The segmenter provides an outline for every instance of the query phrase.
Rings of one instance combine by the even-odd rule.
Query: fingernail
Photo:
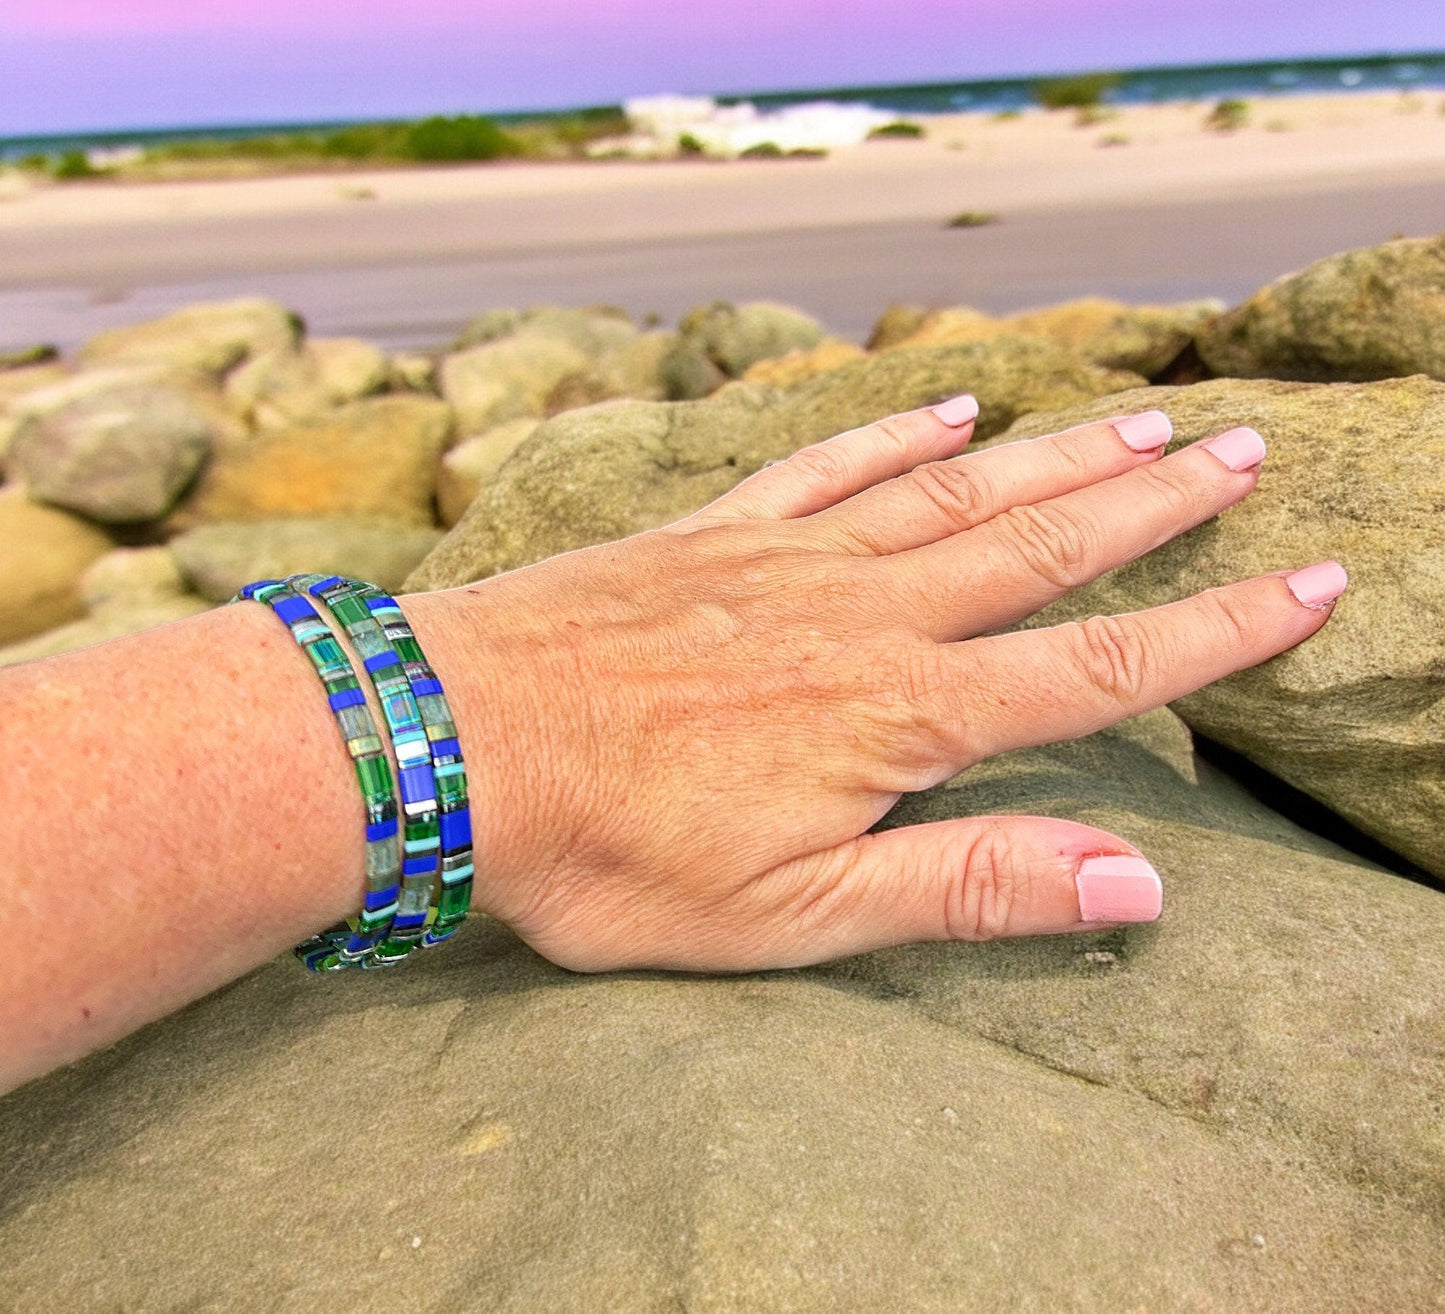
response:
[[[1296,571],[1284,577],[1286,584],[1300,603],[1312,609],[1322,609],[1345,591],[1348,583],[1347,573],[1338,562],[1326,561]]]
[[[1222,462],[1226,467],[1235,472],[1244,472],[1260,464],[1266,456],[1266,446],[1261,436],[1251,428],[1239,427],[1221,434],[1203,443],[1202,447]]]
[[[978,417],[979,405],[975,397],[965,393],[932,407],[932,413],[946,425],[950,427],[959,427]]]
[[[1173,433],[1171,420],[1162,411],[1154,410],[1145,413],[1112,419],[1106,422],[1112,425],[1126,445],[1136,452],[1154,451],[1167,445]]]
[[[1155,869],[1142,858],[1118,855],[1089,857],[1079,865],[1076,876],[1081,921],[1127,923],[1157,920],[1162,910],[1162,883]]]

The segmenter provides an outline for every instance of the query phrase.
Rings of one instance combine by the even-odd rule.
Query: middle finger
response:
[[[876,562],[887,573],[901,622],[919,625],[934,639],[947,640],[1003,628],[1027,617],[1078,586],[1135,559],[1243,499],[1255,488],[1265,451],[1263,439],[1252,429],[1238,428],[1189,446],[1161,460],[1047,501],[1011,507],[975,529]]]

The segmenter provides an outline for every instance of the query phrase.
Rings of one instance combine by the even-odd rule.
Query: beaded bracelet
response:
[[[258,597],[265,588],[281,587],[307,610],[345,662],[341,646],[297,589],[321,601],[347,633],[374,684],[391,735],[398,766],[402,809],[402,849],[399,890],[393,874],[391,919],[385,925],[353,919],[297,947],[296,953],[312,970],[393,965],[416,949],[445,942],[457,932],[469,906],[473,873],[470,818],[465,771],[454,721],[441,686],[396,601],[375,586],[340,577],[313,574],[292,576],[280,586],[266,580],[237,595]],[[380,741],[349,663],[344,663],[351,685],[347,698],[357,698],[379,749]],[[391,843],[396,841],[396,804],[392,798]]]
[[[342,646],[308,600],[281,581],[265,580],[246,585],[231,601],[254,600],[269,606],[284,622],[320,676],[358,778],[366,811],[366,889],[363,907],[356,917],[297,947],[297,954],[310,970],[333,970],[359,963],[388,931],[397,910],[401,865],[398,837],[396,796],[391,769],[356,675]]]

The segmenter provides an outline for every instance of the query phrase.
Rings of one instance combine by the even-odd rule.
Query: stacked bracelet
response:
[[[367,818],[366,898],[360,914],[296,947],[297,956],[313,970],[388,966],[415,950],[443,942],[456,933],[469,905],[473,870],[467,784],[456,728],[442,688],[395,600],[374,586],[338,577],[312,574],[250,584],[236,596],[266,603],[284,620],[320,674],[361,783]],[[345,630],[373,683],[392,739],[400,780],[402,845],[398,854],[398,808],[391,770],[359,683],[341,644],[302,591],[319,600]]]

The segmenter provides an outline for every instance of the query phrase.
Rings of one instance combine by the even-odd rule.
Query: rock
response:
[[[1445,380],[1445,338],[1439,327],[1445,316],[1445,237],[1399,240],[1326,258],[1297,273],[1278,279],[1232,310],[1199,328],[1195,339],[1206,364],[1218,375],[1312,381],[1370,381],[1421,373]]]
[[[791,307],[768,302],[750,302],[737,307],[727,302],[716,302],[693,309],[682,320],[679,327],[682,337],[693,344],[729,377],[739,378],[758,360],[783,355],[792,350],[811,350],[823,340],[824,330],[815,319]]]
[[[657,369],[664,399],[671,401],[689,401],[704,398],[721,388],[728,378],[694,343],[678,338],[662,355]]]
[[[168,544],[188,582],[203,597],[214,603],[227,602],[246,582],[312,571],[335,573],[370,581],[390,591],[398,590],[405,576],[431,549],[442,535],[435,529],[401,527],[393,521],[323,518],[255,521],[202,525],[178,536]]]
[[[227,302],[190,306],[154,320],[101,332],[82,347],[79,359],[85,365],[150,365],[217,378],[242,361],[275,349],[295,349],[301,338],[300,319],[279,304],[258,297]]]
[[[23,422],[21,413],[26,398],[35,392],[62,382],[66,376],[64,369],[58,365],[41,364],[0,371],[0,470],[3,470],[10,443]]]
[[[437,466],[452,433],[452,410],[436,398],[399,395],[357,401],[313,422],[262,432],[248,442],[227,444],[218,451],[176,524],[286,517],[343,516],[431,526]]]
[[[34,503],[21,486],[0,487],[0,643],[8,643],[42,632],[82,614],[84,608],[78,583],[85,568],[111,548],[110,539],[94,526],[66,512]]]
[[[785,394],[748,384],[734,383],[706,401],[683,403],[614,402],[560,415],[546,422],[480,493],[455,529],[408,583],[413,590],[449,587],[575,548],[655,527],[699,508],[756,469],[807,444],[903,410],[930,404],[967,389],[978,395],[982,409],[977,429],[980,438],[1000,431],[1025,411],[1081,400],[1142,382],[1139,376],[1087,366],[1065,351],[1036,339],[1000,338],[985,344],[895,350],[845,366]]]
[[[541,422],[532,418],[511,421],[466,440],[451,449],[442,459],[437,478],[437,501],[438,517],[443,525],[449,528],[458,522],[481,488],[492,478],[512,453],[534,432]]]
[[[453,352],[462,352],[469,348],[488,344],[510,335],[520,327],[523,318],[522,313],[512,309],[497,308],[485,311],[471,320],[453,345]]]
[[[1223,302],[1204,300],[1168,305],[1129,305],[1103,298],[1092,297],[1006,317],[1005,331],[1036,335],[1077,351],[1086,359],[1104,367],[1128,370],[1153,378],[1167,368],[1191,342],[1198,326],[1224,309]]]
[[[1445,1280],[1445,1162],[1437,1107],[1445,1071],[1445,899],[1363,864],[1273,815],[1193,761],[1175,723],[1160,713],[1115,733],[998,760],[902,805],[890,822],[1001,811],[1063,814],[1120,829],[1153,856],[1167,883],[1161,922],[1097,935],[888,950],[827,967],[729,978],[567,974],[480,918],[428,960],[321,989],[288,957],[0,1103],[7,1292],[17,1308],[202,1308],[227,1291],[271,1290],[280,1274],[296,1307],[356,1304],[356,1291],[388,1291],[404,1269],[408,1299],[422,1308],[573,1310],[616,1308],[726,1310],[1267,1309],[1278,1314],[1433,1307]],[[362,1127],[369,1171],[341,1174]],[[374,1080],[377,1054],[421,1055]]]
[[[79,582],[79,592],[87,611],[93,614],[117,607],[174,597],[185,591],[185,581],[172,552],[165,545],[133,548],[118,548],[97,559],[86,569]]]
[[[442,396],[455,408],[461,432],[479,432],[511,419],[543,416],[550,393],[568,375],[589,372],[589,358],[574,346],[557,337],[520,333],[449,356],[443,360],[440,371]]]
[[[662,330],[638,334],[617,348],[606,353],[598,360],[597,368],[610,389],[611,397],[657,400],[671,399],[664,376],[664,362],[669,360],[679,340],[678,334]]]
[[[164,546],[116,549],[96,559],[80,577],[78,590],[88,615],[23,641],[0,647],[0,666],[56,655],[145,630],[208,610],[211,603],[188,591],[173,554]]]
[[[51,409],[26,415],[12,439],[6,467],[28,485],[34,497],[108,523],[127,524],[154,520],[164,515],[194,478],[212,448],[212,432],[207,414],[185,390],[162,383],[121,382],[76,393],[73,399]]]
[[[743,381],[784,389],[789,389],[820,375],[866,357],[864,350],[855,344],[836,338],[825,338],[818,346],[808,351],[798,350],[791,351],[782,356],[758,361],[743,374]]]
[[[1351,585],[1325,629],[1306,643],[1262,666],[1238,673],[1180,701],[1174,706],[1193,727],[1316,798],[1366,832],[1432,873],[1445,874],[1438,827],[1445,810],[1445,678],[1439,653],[1445,613],[1445,385],[1418,377],[1364,386],[1216,380],[1186,388],[1143,390],[1025,419],[1008,431],[1007,439],[1031,437],[1094,419],[1159,407],[1174,419],[1176,446],[1240,424],[1256,427],[1270,445],[1259,491],[1223,515],[1074,593],[1036,618],[1040,625],[1095,613],[1139,610],[1252,575],[1297,567],[1334,557],[1350,572]]]
[[[904,341],[909,345],[940,345],[944,343],[986,341],[1000,335],[1024,335],[1042,338],[1077,353],[1081,358],[1103,367],[1128,370],[1151,378],[1162,372],[1190,345],[1198,325],[1223,310],[1223,303],[1207,300],[1168,305],[1129,305],[1103,298],[1091,297],[996,319],[966,306],[928,313]]]
[[[390,365],[390,383],[393,388],[400,391],[410,391],[433,395],[437,394],[437,362],[432,357],[416,353],[400,353],[392,358]]]
[[[882,350],[901,344],[918,330],[929,313],[927,307],[902,303],[895,303],[886,307],[873,326],[866,344],[867,350],[872,351]]]
[[[339,406],[384,390],[390,379],[390,363],[380,348],[359,339],[312,339],[299,350],[278,349],[267,352],[234,370],[226,379],[225,394],[228,402],[247,419],[265,429],[321,418]]]
[[[59,359],[59,349],[51,344],[41,344],[18,350],[0,352],[0,374],[46,365]]]

